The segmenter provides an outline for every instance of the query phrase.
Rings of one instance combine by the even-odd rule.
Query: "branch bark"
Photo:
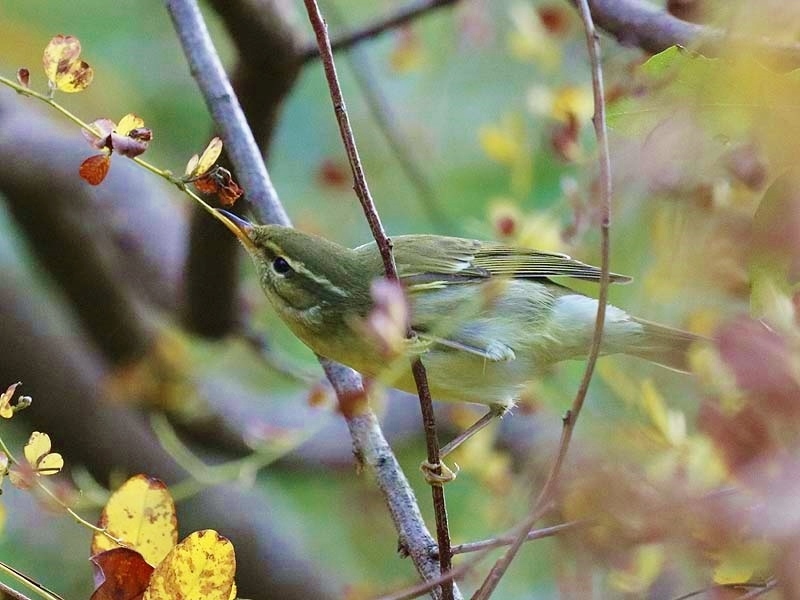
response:
[[[279,200],[232,89],[213,46],[205,23],[194,0],[167,0],[166,4],[191,68],[197,79],[198,85],[210,109],[242,184],[259,209],[263,222],[291,225]],[[371,443],[367,436],[374,440],[383,437],[374,416],[355,424],[348,421],[354,445],[364,450],[362,457],[366,464],[386,464],[393,476],[379,478],[378,483],[390,507],[391,515],[402,515],[419,530],[425,530],[414,496],[399,468],[395,469],[396,461],[385,461],[374,452],[382,445]],[[341,364],[332,369],[327,364],[332,385],[343,394],[337,394],[341,406],[346,406],[350,399],[343,391],[362,388],[359,375]],[[420,574],[428,573],[436,562],[430,558],[429,547],[421,548],[414,546],[407,549]],[[412,542],[424,544],[424,536],[407,538]],[[398,494],[386,485],[403,487],[402,493]],[[399,532],[406,527],[395,519],[395,525]],[[347,419],[352,419],[347,410],[341,410]],[[369,408],[361,415],[370,415]],[[405,497],[406,502],[394,501]],[[391,454],[388,444],[384,449]]]
[[[65,307],[49,298],[29,275],[19,269],[19,262],[0,250],[0,261],[4,275],[0,280],[0,304],[3,308],[0,324],[0,338],[13,341],[13,351],[5,352],[0,363],[0,381],[23,381],[25,393],[33,397],[33,405],[16,417],[31,421],[39,431],[47,431],[69,464],[83,464],[98,481],[105,482],[121,473],[147,473],[171,484],[184,480],[186,475],[156,441],[143,412],[110,401],[104,393],[104,383],[109,376],[108,365],[73,325]],[[323,571],[303,553],[275,513],[263,509],[270,501],[263,491],[247,491],[231,485],[207,489],[179,506],[180,524],[183,533],[213,527],[232,539],[237,551],[237,584],[244,598],[302,600],[309,598],[334,600],[335,577]]]
[[[210,4],[224,22],[238,51],[238,59],[232,83],[256,142],[261,147],[263,158],[267,160],[268,150],[283,101],[293,87],[301,67],[299,56],[300,38],[288,5],[277,0],[215,0]],[[184,323],[189,330],[210,338],[220,338],[239,328],[238,265],[241,254],[236,240],[200,208],[196,206],[192,212],[186,276]],[[225,153],[221,163],[231,163]],[[241,180],[237,170],[232,168],[237,180]]]
[[[596,25],[614,37],[621,45],[637,47],[653,55],[675,45],[691,48],[709,56],[719,55],[734,42],[745,46],[758,56],[776,66],[787,68],[796,67],[800,62],[800,44],[775,42],[768,39],[754,39],[721,30],[717,28],[683,21],[648,2],[640,0],[590,0],[589,5]],[[575,7],[579,6],[579,0],[569,0]]]

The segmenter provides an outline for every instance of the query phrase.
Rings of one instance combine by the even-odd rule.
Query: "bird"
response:
[[[392,236],[391,241],[400,284],[409,304],[410,352],[417,353],[426,367],[431,395],[435,400],[476,403],[490,407],[485,417],[441,450],[444,455],[494,418],[510,411],[528,382],[557,362],[587,357],[594,332],[598,300],[568,288],[569,279],[600,282],[602,270],[563,254],[516,247],[497,242],[428,234]],[[298,338],[316,354],[348,366],[368,377],[380,377],[388,363],[362,325],[374,306],[371,283],[384,275],[384,264],[375,241],[352,249],[316,235],[275,224],[255,225],[227,211],[216,209],[215,214],[236,237],[253,260],[261,287],[280,318]],[[604,354],[620,353],[635,356],[676,371],[688,372],[687,353],[700,336],[631,315],[608,303],[600,351]],[[416,386],[408,364],[391,382],[391,386],[415,394]],[[632,278],[611,272],[610,283],[628,283]]]

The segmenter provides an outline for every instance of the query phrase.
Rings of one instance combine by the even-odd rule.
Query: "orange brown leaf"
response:
[[[194,180],[195,187],[202,193],[212,195],[216,195],[224,206],[232,206],[239,197],[245,192],[233,179],[230,171],[220,166],[216,166],[209,172]]]
[[[110,155],[105,154],[91,156],[83,161],[79,168],[79,173],[80,177],[92,185],[99,185],[105,179],[110,167]]]
[[[141,600],[144,593],[150,581],[154,568],[145,561],[141,554],[129,548],[119,547],[101,553],[91,557],[91,561],[93,565],[96,589],[89,600]]]
[[[19,68],[17,71],[17,80],[19,84],[26,88],[30,87],[29,86],[30,80],[30,73],[29,69],[25,68]]]

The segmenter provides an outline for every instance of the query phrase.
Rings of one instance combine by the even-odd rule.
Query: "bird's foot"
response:
[[[454,470],[451,470],[447,465],[442,462],[434,464],[427,461],[423,461],[420,466],[420,470],[423,472],[425,480],[432,486],[436,485],[440,486],[455,480],[460,469],[458,465],[454,463]]]

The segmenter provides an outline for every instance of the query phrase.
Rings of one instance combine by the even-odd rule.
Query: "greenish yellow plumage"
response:
[[[475,402],[498,407],[510,407],[526,382],[554,362],[586,356],[593,332],[598,301],[563,286],[565,278],[599,281],[600,270],[564,255],[510,247],[498,243],[431,235],[411,235],[393,237],[395,261],[410,304],[411,326],[419,339],[414,347],[422,353],[434,399]],[[380,376],[387,365],[373,343],[357,326],[373,308],[370,284],[384,273],[382,260],[374,242],[351,250],[319,237],[280,226],[254,226],[239,220],[228,225],[241,241],[254,260],[264,292],[287,325],[314,352],[347,365],[368,376]],[[695,335],[637,319],[609,304],[602,346],[603,353],[627,353],[679,370],[685,369],[685,354]],[[416,389],[409,370],[404,364],[393,386],[412,392]],[[630,281],[626,276],[611,274],[611,282]]]

